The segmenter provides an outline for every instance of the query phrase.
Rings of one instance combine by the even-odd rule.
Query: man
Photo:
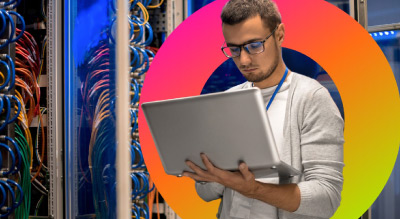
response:
[[[284,219],[289,218],[306,219],[319,218],[330,218],[334,213],[340,204],[343,181],[343,120],[328,91],[316,81],[288,70],[282,58],[281,49],[285,34],[285,27],[275,4],[268,0],[231,0],[224,7],[221,15],[223,26],[222,26],[225,43],[222,49],[226,56],[232,58],[243,75],[248,81],[229,90],[245,89],[254,86],[261,88],[263,94],[280,157],[285,162],[300,170],[303,174],[287,179],[256,179],[245,163],[240,163],[238,172],[232,172],[219,169],[212,164],[203,153],[201,157],[206,169],[202,169],[190,161],[186,163],[195,173],[185,172],[184,175],[190,177],[196,181],[196,189],[200,197],[207,201],[222,198],[217,217],[222,219],[235,218],[249,218],[253,219],[264,218],[270,219],[275,218]]]

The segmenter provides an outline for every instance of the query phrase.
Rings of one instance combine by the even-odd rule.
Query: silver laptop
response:
[[[300,172],[280,160],[267,115],[261,92],[257,87],[243,90],[216,93],[198,96],[143,103],[142,108],[166,173],[172,175],[180,176],[183,171],[192,171],[185,164],[185,160],[190,160],[199,166],[205,169],[200,157],[200,153],[205,153],[213,164],[219,168],[232,171],[236,171],[240,162],[245,162],[257,178],[272,177],[288,177],[300,174]]]

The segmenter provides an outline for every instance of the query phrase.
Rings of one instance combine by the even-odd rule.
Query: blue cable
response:
[[[133,148],[133,150],[131,149],[130,149],[131,157],[131,166],[135,165],[134,164],[135,158],[136,160],[136,154]]]
[[[146,60],[147,65],[146,66],[144,69],[143,68],[139,74],[140,75],[141,75],[148,71],[148,70],[150,66],[149,57],[148,52],[154,59],[155,54],[151,51],[147,49],[144,49],[144,50],[140,48],[141,53],[144,54],[145,54]]]
[[[137,110],[130,109],[132,110],[130,110],[131,116],[131,124],[133,124],[133,127],[131,129],[131,134],[132,136],[134,132],[138,129],[137,114]]]
[[[132,203],[132,204],[136,211],[136,215],[140,218],[140,211],[138,206],[134,203]]]
[[[131,118],[131,122],[130,123],[132,124],[134,120],[133,109],[130,109]],[[131,84],[132,86],[132,83]]]
[[[143,208],[139,207],[139,212],[142,211],[145,218],[145,219],[149,219],[148,210],[147,211]],[[143,203],[145,203],[144,201]]]
[[[143,64],[140,66],[143,67],[144,63],[147,63],[145,67],[140,71],[142,72],[139,72],[139,76],[144,74],[144,73],[148,71],[150,65],[149,60],[149,58],[147,54],[143,49],[138,47],[137,49],[142,53],[143,57]]]
[[[7,196],[6,192],[3,186],[0,184],[0,189],[2,193],[2,199],[0,204],[0,208],[4,206],[6,200],[6,196]]]
[[[146,189],[146,183],[142,176],[140,172],[137,172],[133,173],[133,175],[136,181],[136,185],[134,191],[135,191],[135,195],[137,196],[144,193]],[[143,185],[142,183],[140,183],[139,177],[142,178]],[[140,196],[139,199],[142,199],[143,197],[144,196]]]
[[[132,64],[132,68],[131,72],[135,71],[136,69],[140,67],[141,63],[140,59],[140,55],[136,48],[134,47],[132,47],[132,50],[135,57],[134,56],[134,61],[136,61]],[[134,67],[133,65],[134,63]]]
[[[132,128],[131,132],[133,135],[133,131],[134,132],[138,129],[137,116],[136,111],[133,111],[134,120],[133,123],[134,124]]]
[[[133,147],[134,149],[134,151],[136,151],[138,155],[139,159],[139,162],[134,166],[132,166],[132,169],[140,168],[143,167],[144,163],[144,159],[143,158],[142,152],[139,148],[135,147]]]
[[[149,181],[148,179],[149,175],[148,172],[135,172],[137,173],[132,173],[134,174],[137,181],[139,182],[138,176],[142,179],[143,183],[143,185],[142,187],[136,186],[142,189],[139,190],[137,189],[136,188],[135,193],[137,195],[141,194],[143,195],[138,198],[141,199],[145,197],[151,192],[155,189],[155,185],[154,182],[151,188],[150,187]]]
[[[13,5],[14,6],[10,9],[14,9],[20,5],[21,1],[22,0],[17,0],[17,4]]]
[[[11,30],[9,36],[4,43],[0,45],[0,49],[3,48],[9,44],[13,37],[14,36],[15,28],[14,22],[12,18],[8,12],[3,9],[0,9],[1,12],[6,16],[7,16],[8,20],[11,24],[11,28],[10,28]]]
[[[138,65],[139,61],[139,54],[136,49],[132,46],[130,46],[130,50],[133,52],[133,56],[132,60],[130,64],[132,67],[135,63],[135,67]],[[132,70],[131,71],[132,73]]]
[[[142,43],[142,45],[147,46],[149,46],[153,40],[153,31],[151,26],[148,22],[147,24],[146,22],[145,27],[148,31],[149,32],[149,36],[148,37],[144,43]],[[144,22],[143,20],[142,22]]]
[[[16,151],[17,151],[18,159],[18,166],[11,172],[14,173],[18,172],[21,168],[22,159],[18,144],[11,138],[7,136],[5,136],[5,140],[6,140],[10,141],[13,145]]]
[[[11,40],[11,42],[15,42],[20,39],[23,35],[25,31],[25,22],[22,16],[18,13],[14,11],[8,11],[9,14],[13,14],[14,15],[21,21],[22,25],[21,31],[19,35],[15,38]],[[15,31],[16,27],[16,25],[14,28]]]
[[[135,91],[138,90],[139,86],[138,84],[139,84],[137,80],[134,78],[132,78],[132,82],[134,83],[134,87],[133,88]]]
[[[0,129],[1,130],[5,128],[8,123],[9,118],[11,110],[11,103],[8,97],[4,95],[3,94],[3,98],[6,100],[7,104],[6,116],[4,122],[1,124]],[[0,98],[1,100],[1,95]]]
[[[136,147],[132,145],[131,144],[131,148],[134,149],[131,151],[136,151],[139,156],[138,155],[139,159],[139,161],[135,166],[133,162],[134,162],[133,160],[132,165],[132,169],[140,168],[143,165],[144,161],[143,156],[141,150],[140,150]],[[136,154],[135,152],[135,156],[136,158]]]
[[[141,146],[139,142],[133,139],[132,140],[132,144],[136,145],[140,150],[141,148]]]
[[[140,218],[141,213],[140,215],[140,212],[144,212],[143,213],[145,219],[149,219],[148,207],[147,204],[146,205],[144,201],[143,203],[145,204],[146,208],[146,209],[143,208],[138,206],[134,203],[132,203],[134,208],[136,209],[137,213],[137,214]]]
[[[134,26],[132,21],[130,17],[128,15],[128,20],[130,27],[130,32],[129,39],[132,39],[134,36]]]
[[[133,68],[132,66],[131,72],[133,72],[139,68],[143,66],[146,60],[145,59],[145,55],[142,55],[142,59],[140,61],[136,62],[136,64]],[[140,48],[138,47],[133,49],[138,50],[139,50],[139,51],[143,49]],[[138,52],[139,58],[140,60],[140,56]]]
[[[134,10],[133,9],[137,4],[139,1],[140,0],[134,0],[131,5],[130,8],[130,10]]]
[[[139,195],[136,193],[136,189],[134,189],[140,186],[140,184],[136,176],[132,173],[131,176],[133,183],[132,196],[132,200],[133,200]]]
[[[3,143],[0,143],[0,147],[3,147],[8,150],[9,155],[10,153],[11,161],[11,167],[7,170],[9,171],[5,172],[1,171],[0,174],[2,176],[6,176],[10,174],[13,170],[15,166],[15,156],[13,150],[7,145]]]
[[[131,86],[133,93],[134,91],[134,95],[132,99],[131,100],[131,105],[134,106],[139,100],[139,86],[136,80],[134,79],[131,80],[136,84],[132,84],[131,82]]]
[[[13,208],[15,209],[22,203],[23,199],[23,191],[20,185],[14,181],[10,179],[9,180],[8,178],[6,182],[10,184],[10,183],[17,187],[17,188],[19,191],[19,201],[17,202],[13,202]],[[17,198],[16,196],[15,199]]]
[[[135,210],[132,208],[132,210],[131,210],[133,215],[132,216],[136,217],[134,218],[139,218]]]
[[[143,67],[146,62],[148,63],[147,66],[149,66],[149,57],[145,50],[139,47],[135,48],[143,55],[143,60],[140,66],[141,67]],[[148,70],[148,67],[147,68]]]
[[[151,50],[146,49],[144,50],[152,56],[150,57],[153,57],[154,59],[155,55]]]
[[[15,194],[13,190],[9,184],[4,181],[0,180],[0,184],[2,184],[8,189],[11,194],[12,203],[16,202],[15,201]],[[5,217],[9,215],[14,209],[13,206],[15,205],[10,206],[12,207],[7,207],[6,210],[9,211],[5,214],[1,214],[0,217]]]
[[[137,205],[134,203],[132,203],[132,204],[134,208],[134,209],[132,207],[132,212],[135,212],[134,214],[136,215],[136,218],[140,218],[140,212]],[[135,209],[135,211],[133,210]]]
[[[2,19],[2,26],[0,30],[0,34],[1,36],[4,32],[6,27],[6,19],[2,11],[0,11],[0,15]]]
[[[141,196],[138,198],[140,199],[144,198],[147,194],[146,191],[146,187],[148,191],[148,187],[149,183],[147,177],[141,172],[136,172],[134,173],[137,177],[138,175],[142,180],[143,183],[138,192],[137,190],[138,195],[139,194],[145,194]]]
[[[3,1],[1,6],[4,7],[9,6],[11,6],[6,9],[14,9],[18,6],[20,5],[21,1],[22,0],[13,0],[11,1],[3,3]],[[15,4],[13,3],[18,2]]]
[[[144,30],[141,22],[137,20],[139,19],[135,16],[134,15],[132,16],[136,18],[135,19],[131,19],[131,22],[135,23],[139,27],[139,31],[138,36],[137,38],[133,38],[131,41],[131,42],[140,43],[140,42],[142,39],[144,34],[143,33]]]
[[[143,210],[148,213],[145,215],[147,216],[146,219],[150,218],[148,217],[149,209],[149,208],[146,202],[143,202],[144,205],[146,209]],[[143,208],[142,207],[142,209],[143,209]]]
[[[155,184],[153,182],[152,188],[148,190],[148,193],[152,192],[155,188]],[[148,179],[150,177],[148,172],[143,172],[143,174],[147,175]],[[149,186],[150,186],[150,185],[149,184]]]
[[[2,98],[0,96],[0,112],[2,112],[3,111],[4,103]]]
[[[132,193],[135,195],[132,199],[135,199],[138,195],[142,194],[143,195],[138,198],[141,199],[142,199],[148,195],[148,193],[149,193],[155,189],[154,183],[151,189],[149,184],[148,177],[146,174],[149,174],[145,172],[134,172],[136,173],[132,173],[131,176],[134,182],[134,188]],[[143,184],[140,183],[139,176],[142,180]],[[141,185],[143,186],[140,186]]]
[[[21,111],[21,104],[17,97],[13,96],[12,95],[12,99],[13,99],[17,102],[18,108],[17,112],[14,117],[10,120],[8,121],[8,125],[9,124],[15,121],[18,117]]]
[[[3,2],[0,4],[4,7],[12,4],[16,2],[16,0],[12,0],[8,2]]]
[[[0,87],[0,90],[2,90],[7,86],[10,81],[10,77],[11,77],[10,73],[10,69],[7,63],[1,60],[0,59],[0,64],[3,64],[5,66],[7,73],[5,81]]]
[[[138,102],[139,100],[140,85],[136,79],[132,78],[132,80],[135,86],[134,88],[135,96],[136,97],[135,102]]]
[[[142,0],[142,4],[146,7],[150,4],[152,0]]]
[[[8,87],[8,91],[9,91],[14,87],[15,83],[15,67],[14,62],[10,56],[6,54],[6,56],[5,56],[8,61],[10,65],[12,75],[11,78],[10,86]]]
[[[144,172],[140,172],[141,177],[142,177],[145,182],[145,187],[143,191],[143,196],[140,198],[145,198],[150,191],[150,186],[148,176],[146,176]]]
[[[109,30],[109,34],[111,42],[114,44],[115,44],[115,40],[113,36],[112,31],[113,28],[112,28],[116,20],[116,17],[114,17],[111,22]]]

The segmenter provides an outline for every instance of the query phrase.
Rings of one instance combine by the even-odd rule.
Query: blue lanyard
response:
[[[287,66],[284,74],[278,85],[273,94],[270,100],[269,101],[267,106],[266,108],[267,112],[276,95],[280,89],[283,84],[283,82],[284,82],[289,70],[288,70]],[[254,87],[254,84],[253,85]]]

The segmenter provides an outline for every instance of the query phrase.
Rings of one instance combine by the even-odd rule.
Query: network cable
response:
[[[0,8],[7,8],[9,10],[15,9],[21,2],[21,0],[13,0],[6,2],[5,3],[4,0],[3,1],[2,3],[1,1],[0,4]]]
[[[130,111],[131,117],[131,135],[132,139],[131,143],[132,169],[131,177],[132,181],[132,212],[133,218],[143,218],[147,219],[152,217],[152,207],[155,197],[158,201],[158,196],[154,185],[147,171],[146,165],[145,165],[137,133],[138,133],[138,125],[137,118],[140,95],[144,77],[149,68],[154,56],[158,49],[156,48],[149,47],[153,40],[154,35],[153,30],[149,22],[149,14],[147,9],[156,8],[163,4],[163,0],[161,0],[157,5],[151,5],[152,0],[130,0],[130,22],[133,23],[134,29],[134,34],[131,34],[131,43],[130,47],[131,55],[131,79],[130,83],[131,93],[131,107]]]

